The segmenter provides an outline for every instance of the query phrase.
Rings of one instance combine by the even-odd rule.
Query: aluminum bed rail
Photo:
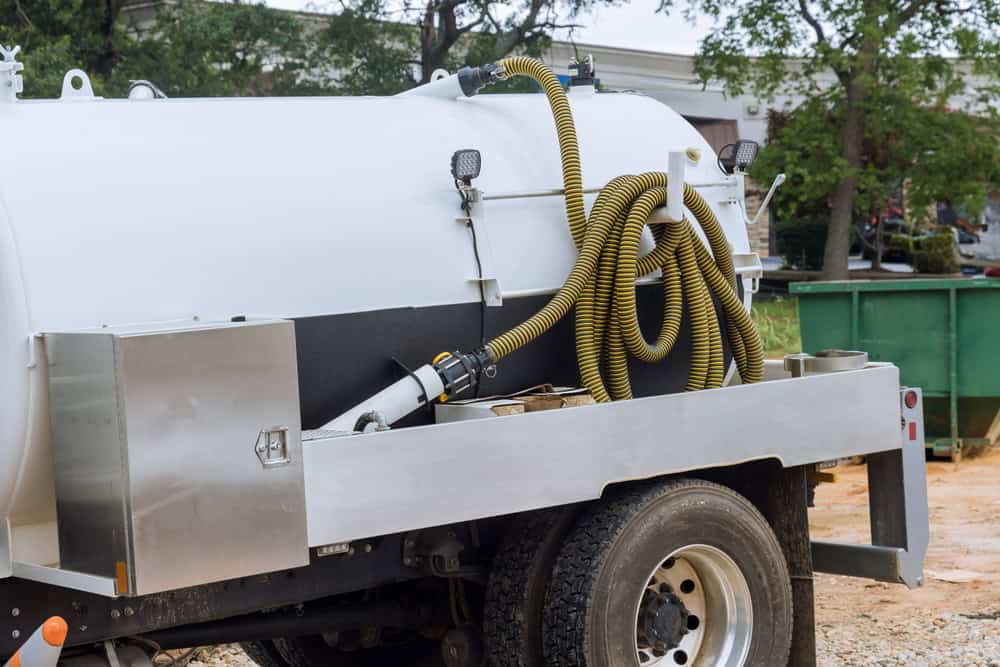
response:
[[[327,547],[369,537],[595,499],[611,484],[768,459],[792,467],[860,455],[869,455],[873,546],[813,542],[817,570],[921,586],[922,562],[929,541],[920,403],[913,410],[901,405],[898,370],[894,365],[870,363],[864,369],[783,379],[719,389],[350,436],[306,439],[303,448],[309,546]],[[913,441],[912,420],[920,432]]]

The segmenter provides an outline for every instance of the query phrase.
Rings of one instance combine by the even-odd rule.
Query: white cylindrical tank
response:
[[[35,333],[187,319],[226,320],[234,316],[307,318],[390,309],[477,303],[476,266],[468,229],[455,221],[462,214],[448,163],[455,149],[476,148],[483,154],[482,175],[474,184],[487,193],[561,188],[559,153],[548,103],[543,95],[484,95],[459,101],[414,95],[388,98],[230,99],[20,101],[0,105],[4,158],[0,163],[0,371],[3,395],[0,425],[0,517],[38,507],[38,489],[45,489],[47,462],[44,364],[36,359]],[[572,94],[571,99],[580,142],[585,186],[600,186],[619,174],[666,170],[669,150],[699,149],[703,158],[685,169],[689,183],[718,182],[722,177],[711,149],[698,132],[672,110],[649,98],[630,94]],[[489,201],[483,205],[495,270],[505,301],[504,309],[519,296],[554,290],[561,285],[576,256],[560,197]],[[745,224],[736,206],[718,206],[719,190],[706,190],[736,253],[749,251]],[[456,344],[440,340],[441,350]]]

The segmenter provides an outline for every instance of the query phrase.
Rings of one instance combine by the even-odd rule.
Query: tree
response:
[[[113,79],[117,89],[127,86],[127,80],[140,78],[152,80],[169,95],[200,96],[235,96],[313,94],[326,91],[321,82],[309,75],[315,64],[316,53],[309,29],[300,16],[248,1],[206,2],[202,0],[177,0],[157,6],[155,24],[137,39],[120,62]]]
[[[573,28],[572,19],[582,10],[602,2],[607,3],[611,0],[527,0],[517,3],[488,0],[427,0],[426,4],[413,5],[408,13],[416,17],[420,38],[420,60],[421,82],[427,82],[435,69],[450,67],[453,63],[453,51],[463,36],[471,33],[474,50],[481,61],[492,62],[518,49],[536,52],[546,46],[553,30]]]
[[[154,22],[148,26],[137,23],[135,16],[123,11],[125,0],[0,0],[0,43],[21,44],[26,68],[25,97],[52,97],[58,95],[65,71],[80,67],[89,73],[96,94],[123,96],[131,79],[150,79],[169,94],[216,96],[220,95],[303,94],[327,91],[318,78],[310,77],[317,56],[307,25],[295,14],[272,9],[255,2],[232,0],[221,2],[186,0],[158,4]]]
[[[703,41],[695,69],[702,82],[722,81],[731,96],[748,92],[772,100],[778,93],[802,96],[809,102],[798,118],[814,127],[818,118],[827,117],[837,132],[815,140],[829,162],[820,171],[810,171],[811,189],[829,194],[830,219],[824,256],[824,278],[846,279],[851,225],[856,212],[865,211],[886,169],[920,179],[927,187],[919,191],[929,197],[944,190],[965,200],[982,191],[981,182],[989,175],[962,166],[961,152],[975,142],[966,141],[971,124],[948,108],[959,96],[966,112],[986,120],[995,118],[996,79],[1000,70],[1000,0],[730,0],[686,0],[686,12],[699,12],[714,17],[717,29]],[[987,81],[977,88],[967,88],[965,75],[982,76]],[[951,132],[958,128],[963,132],[963,141],[955,142],[935,132]],[[866,151],[866,147],[889,149],[884,157]],[[677,0],[663,0],[661,9],[671,11]],[[800,169],[814,157],[802,159]],[[992,142],[981,135],[983,146]]]
[[[60,90],[63,76],[67,70],[80,67],[96,75],[98,92],[100,80],[109,77],[120,57],[122,47],[127,41],[120,23],[121,11],[125,0],[0,0],[0,44],[20,44],[23,48],[23,56],[29,75],[25,77],[25,93],[27,97],[53,97]]]
[[[413,83],[427,83],[436,69],[454,69],[463,65],[493,62],[515,51],[538,55],[547,47],[555,30],[575,28],[574,20],[580,12],[600,4],[615,4],[619,0],[522,0],[518,2],[499,0],[403,0],[400,4],[383,0],[341,0],[339,4],[326,7],[331,11],[330,28],[326,34],[328,42],[335,45],[340,58],[333,59],[352,74],[342,73],[348,80],[352,75],[370,81],[376,89],[397,87],[406,79],[405,69]],[[343,49],[346,26],[354,27],[365,40],[354,40],[361,48]]]
[[[338,94],[355,95],[392,95],[412,87],[417,84],[414,74],[417,62],[415,55],[418,51],[418,33],[411,24],[400,22],[388,9],[384,0],[355,0],[339,5],[326,21],[325,26],[315,33],[317,48],[315,61],[327,86]]]

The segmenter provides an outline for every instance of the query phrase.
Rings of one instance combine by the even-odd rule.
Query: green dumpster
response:
[[[1000,409],[1000,279],[954,279],[813,282],[790,284],[790,292],[798,296],[803,349],[810,353],[830,348],[865,350],[873,361],[889,361],[899,366],[902,384],[923,388],[927,442],[936,454],[960,458],[963,447],[987,445],[986,436]]]

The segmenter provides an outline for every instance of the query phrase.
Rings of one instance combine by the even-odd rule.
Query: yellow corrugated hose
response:
[[[498,62],[502,76],[529,76],[540,84],[547,96],[555,122],[560,147],[568,222],[579,256],[564,284],[547,305],[525,322],[490,341],[486,346],[494,362],[537,338],[576,306],[575,337],[581,380],[599,402],[632,398],[628,369],[629,354],[644,362],[659,362],[670,353],[679,335],[685,303],[691,326],[691,362],[687,390],[721,387],[725,374],[722,333],[712,296],[718,301],[725,315],[725,332],[743,382],[758,382],[763,375],[763,348],[757,329],[737,294],[734,266],[726,237],[713,211],[695,190],[685,183],[684,204],[702,228],[712,252],[707,250],[688,221],[651,225],[656,247],[639,257],[640,238],[650,214],[667,200],[667,174],[658,172],[616,177],[600,192],[588,218],[584,204],[581,163],[575,127],[568,99],[556,75],[545,65],[534,58],[515,56]],[[653,344],[646,341],[639,327],[635,288],[636,278],[661,270],[665,297],[662,328]]]

